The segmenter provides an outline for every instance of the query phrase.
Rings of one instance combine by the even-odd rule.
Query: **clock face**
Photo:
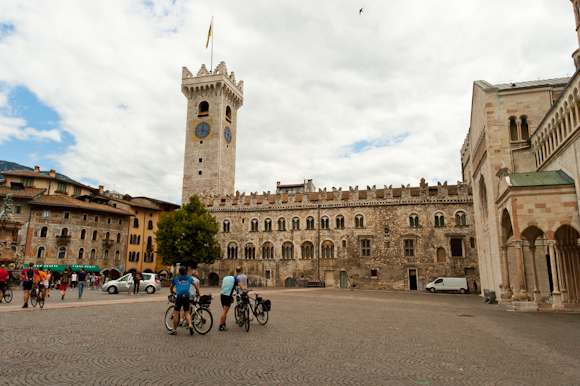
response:
[[[224,130],[224,136],[225,140],[228,144],[231,143],[232,138],[232,134],[230,129],[227,125]]]
[[[196,126],[195,130],[195,134],[198,138],[203,139],[207,137],[209,135],[210,131],[210,125],[206,122],[201,122]]]

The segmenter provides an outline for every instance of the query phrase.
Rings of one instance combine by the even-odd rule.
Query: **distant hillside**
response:
[[[0,173],[6,171],[16,171],[23,170],[34,171],[34,168],[27,167],[13,162],[5,161],[0,160]],[[56,177],[60,179],[76,183],[78,183],[77,181],[73,180],[67,176],[56,172]],[[41,174],[48,175],[50,171],[42,171]]]

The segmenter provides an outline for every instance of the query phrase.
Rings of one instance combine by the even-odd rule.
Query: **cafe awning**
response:
[[[66,268],[66,265],[62,264],[43,264],[39,265],[34,265],[34,268],[38,269],[39,268],[43,268],[44,270],[49,269],[52,271],[50,272],[64,272]]]
[[[83,267],[85,272],[100,272],[100,270],[99,266],[95,265],[69,265],[69,266],[73,272],[79,272]]]

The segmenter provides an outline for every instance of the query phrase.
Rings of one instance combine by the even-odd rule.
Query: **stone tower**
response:
[[[187,111],[186,133],[182,203],[187,203],[192,195],[203,193],[224,195],[234,193],[235,175],[235,166],[237,131],[237,110],[243,105],[243,80],[237,83],[233,72],[228,74],[225,63],[221,62],[211,74],[203,64],[195,77],[187,68],[183,67],[182,76],[182,91],[188,100]]]
[[[577,35],[579,43],[579,48],[580,46],[580,0],[571,0],[573,7],[575,18],[575,22]],[[580,68],[580,50],[577,49],[573,54],[574,64],[575,62],[576,69]]]

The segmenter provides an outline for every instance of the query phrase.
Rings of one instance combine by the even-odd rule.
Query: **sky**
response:
[[[431,184],[446,181],[452,185],[461,179],[460,150],[469,128],[472,89],[474,80],[502,83],[562,77],[575,73],[571,53],[579,47],[570,0],[386,0],[309,0],[182,1],[105,1],[92,2],[70,1],[0,1],[0,159],[55,170],[81,182],[136,196],[147,196],[180,203],[181,197],[187,100],[180,90],[183,65],[195,75],[203,63],[210,67],[210,49],[205,48],[210,19],[214,17],[214,69],[222,60],[244,85],[244,104],[238,112],[236,174],[236,191],[245,192],[275,191],[277,181],[286,184],[312,179],[317,188],[417,185],[422,177]]]

